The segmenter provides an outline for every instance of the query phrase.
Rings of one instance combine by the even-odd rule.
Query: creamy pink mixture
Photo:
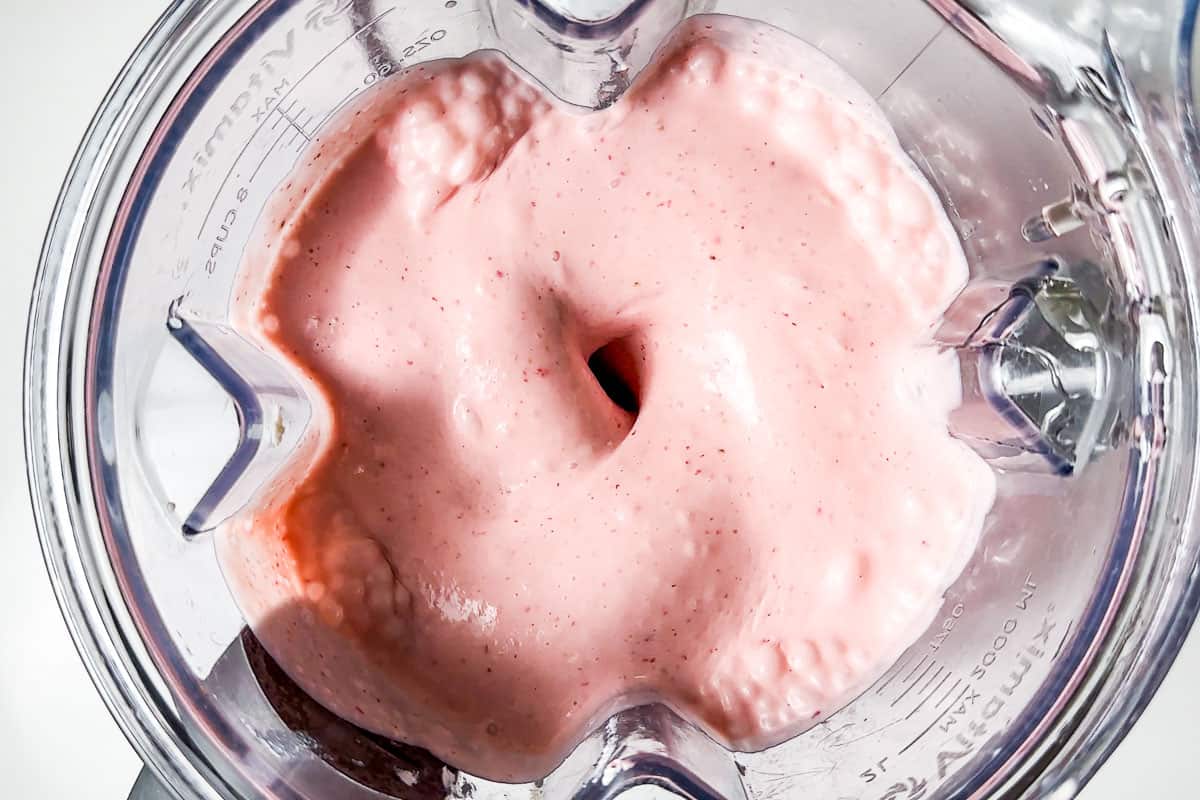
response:
[[[585,116],[558,108],[496,58],[479,58],[418,69],[385,89],[387,100],[343,127],[362,141],[328,157],[321,178],[287,214],[264,223],[266,257],[249,260],[242,323],[309,383],[320,413],[310,462],[220,540],[226,570],[254,628],[286,670],[321,703],[366,729],[427,747],[453,765],[503,781],[543,776],[593,726],[617,708],[651,700],[666,702],[734,748],[761,748],[804,729],[863,689],[922,631],[973,546],[994,493],[990,469],[945,429],[959,391],[956,361],[928,345],[930,329],[966,278],[965,263],[939,207],[861,91],[798,44],[791,64],[694,36],[657,64],[614,108]],[[636,412],[620,408],[599,384],[587,361],[599,349],[637,398]]]

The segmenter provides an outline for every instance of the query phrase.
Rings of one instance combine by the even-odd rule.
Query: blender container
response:
[[[954,797],[1073,797],[1134,722],[1175,656],[1197,608],[1195,507],[1197,216],[1193,75],[1195,0],[1127,3],[1084,0],[618,0],[587,12],[532,0],[178,0],[135,52],[92,122],[62,191],[42,256],[28,335],[25,420],[30,481],[45,557],[69,627],[101,694],[147,765],[134,795],[188,798],[603,798],[646,783],[692,798],[847,798],[919,800]],[[967,253],[972,277],[935,336],[959,354],[965,395],[951,428],[994,465],[1000,491],[976,551],[926,633],[869,689],[812,730],[760,753],[730,753],[658,705],[623,711],[587,737],[556,771],[534,785],[500,785],[469,776],[417,749],[354,729],[303,696],[246,629],[217,567],[211,534],[298,453],[310,413],[303,391],[229,324],[229,296],[240,257],[267,199],[338,111],[390,76],[420,62],[498,49],[561,100],[587,110],[615,102],[678,24],[701,13],[749,18],[798,36],[832,57],[877,99],[911,157],[939,194]]]

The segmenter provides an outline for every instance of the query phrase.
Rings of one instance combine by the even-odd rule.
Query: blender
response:
[[[863,798],[867,800],[1074,796],[1133,723],[1170,665],[1196,612],[1198,537],[1194,529],[1196,422],[1197,171],[1193,87],[1195,3],[996,0],[633,0],[585,10],[536,0],[183,0],[172,5],[135,52],[95,117],[66,180],[43,250],[26,345],[26,442],[31,489],[46,561],[69,627],[97,687],[146,764],[133,796],[195,798],[605,798],[648,783],[689,798]],[[554,772],[532,785],[497,784],[464,773],[423,751],[355,729],[305,697],[248,632],[218,569],[211,536],[301,452],[311,412],[302,390],[229,323],[230,297],[241,255],[269,198],[340,111],[412,65],[489,49],[503,53],[550,93],[584,113],[615,103],[677,26],[703,14],[747,18],[803,39],[833,58],[877,100],[907,152],[940,196],[966,254],[972,276],[934,336],[959,354],[964,396],[951,430],[983,455],[997,472],[998,497],[974,554],[930,627],[872,687],[808,732],[759,753],[730,753],[661,705],[624,710],[589,735]]]

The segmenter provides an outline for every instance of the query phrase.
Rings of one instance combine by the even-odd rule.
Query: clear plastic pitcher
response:
[[[691,798],[846,798],[920,800],[954,797],[1072,797],[1137,717],[1172,661],[1197,609],[1195,528],[1197,205],[1192,57],[1196,4],[1190,0],[1130,3],[1033,0],[635,0],[587,14],[529,0],[186,0],[174,3],[130,60],[92,123],[63,189],[42,257],[28,336],[25,408],[29,473],[46,559],[69,626],[98,688],[149,768],[136,791],[190,798],[600,798],[648,782]],[[756,753],[729,753],[665,708],[650,706],[623,712],[594,732],[543,782],[517,786],[481,781],[410,747],[354,729],[306,698],[248,633],[218,569],[209,531],[253,500],[263,481],[294,456],[309,413],[302,391],[229,325],[230,291],[243,249],[268,198],[339,110],[414,63],[499,49],[561,100],[589,110],[615,102],[678,23],[702,13],[750,18],[800,37],[835,59],[880,102],[904,146],[944,202],[970,263],[971,279],[936,336],[961,357],[965,402],[952,418],[953,432],[985,456],[998,473],[999,495],[974,556],[929,629],[874,686],[828,719],[784,744]]]

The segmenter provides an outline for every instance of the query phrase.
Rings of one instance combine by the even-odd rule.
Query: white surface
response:
[[[93,690],[65,631],[42,567],[25,485],[20,426],[20,376],[27,301],[43,233],[61,180],[90,116],[125,58],[163,5],[153,1],[44,0],[35,4],[0,0],[4,42],[0,55],[0,108],[3,114],[0,135],[0,223],[5,285],[0,292],[0,489],[0,534],[8,541],[0,565],[0,797],[18,800],[122,800],[140,765]],[[1193,735],[1200,705],[1200,640],[1193,636],[1143,720],[1081,797],[1085,800],[1192,797],[1191,776],[1200,751]]]
[[[21,383],[25,318],[40,245],[58,189],[79,140],[107,86],[156,13],[157,3],[144,0],[116,2],[45,0],[31,4],[0,0],[0,25],[5,43],[0,47],[0,240],[3,244],[3,284],[0,295],[0,531],[6,545],[0,561],[0,797],[15,800],[124,800],[140,764],[108,715],[79,661],[54,601],[42,564],[26,489],[21,432]]]

